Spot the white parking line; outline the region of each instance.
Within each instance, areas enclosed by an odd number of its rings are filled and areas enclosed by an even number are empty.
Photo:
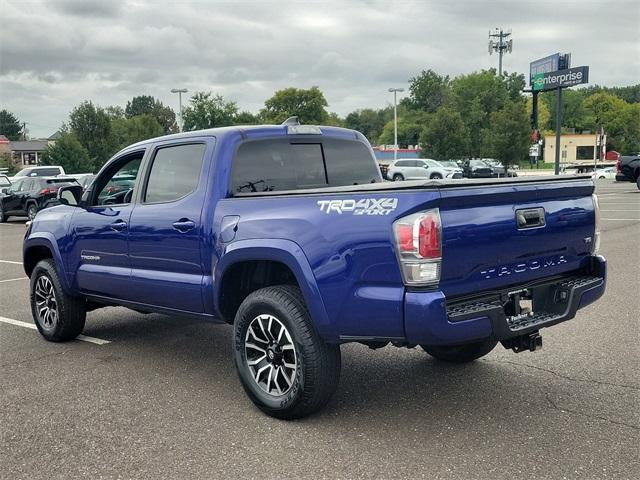
[[[599,211],[604,212],[640,212],[640,210],[626,209],[602,209]]]
[[[19,278],[14,278],[10,279],[0,280],[0,283],[16,281],[23,280],[28,280],[28,277],[21,277]]]
[[[601,218],[601,220],[621,221],[628,221],[632,222],[635,221],[640,222],[640,219],[626,218]]]
[[[0,321],[5,323],[22,327],[30,329],[37,330],[37,328],[34,324],[20,321],[3,317],[0,317]],[[79,340],[100,345],[108,344],[112,342],[105,340],[88,336],[80,335],[75,339]]]
[[[4,260],[0,260],[0,264],[1,263],[13,264],[22,265],[22,262],[14,261]]]

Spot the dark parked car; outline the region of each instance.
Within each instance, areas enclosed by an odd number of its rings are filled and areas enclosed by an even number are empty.
[[[5,175],[4,174],[0,174],[0,189],[6,189],[10,187],[12,183],[9,178]]]
[[[463,172],[463,176],[467,178],[491,178],[493,175],[493,170],[491,166],[486,163],[483,160],[475,159],[463,161],[462,166]]]
[[[617,171],[616,176],[616,181],[622,181],[635,182],[639,190],[640,188],[640,158],[639,154],[634,156],[621,156],[618,160],[616,164]]]
[[[36,215],[39,210],[47,207],[49,202],[57,203],[56,200],[58,190],[61,186],[65,186],[77,183],[75,179],[66,177],[24,177],[18,179],[12,183],[10,187],[3,189],[4,194],[0,199],[0,222],[4,222],[11,216],[27,216],[32,220]]]

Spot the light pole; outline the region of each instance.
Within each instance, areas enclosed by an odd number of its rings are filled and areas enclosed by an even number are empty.
[[[183,129],[183,123],[182,102],[182,93],[187,93],[188,91],[186,88],[182,89],[175,89],[175,88],[171,90],[171,93],[178,93],[179,95],[179,114],[180,130],[182,133]]]
[[[397,133],[397,92],[404,92],[404,88],[389,88],[388,91],[394,93],[394,163],[397,159],[398,144]]]

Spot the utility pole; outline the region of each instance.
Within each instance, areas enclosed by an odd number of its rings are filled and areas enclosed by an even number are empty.
[[[404,88],[389,88],[388,91],[394,93],[394,163],[397,159],[398,143],[397,132],[398,128],[397,127],[397,92],[404,92]]]
[[[22,127],[22,133],[23,141],[26,141],[26,127],[27,123],[25,122],[23,122]]]
[[[555,175],[559,175],[560,171],[560,163],[561,137],[562,115],[562,88],[558,87],[556,91],[556,95],[557,99],[556,104],[556,137],[555,144],[556,142],[555,151]]]
[[[188,91],[186,88],[182,89],[175,89],[175,88],[171,90],[171,93],[178,93],[179,95],[179,123],[180,123],[179,127],[181,132],[183,131],[183,121],[182,100],[182,93],[187,93]]]
[[[494,32],[489,31],[489,36],[488,51],[491,56],[495,50],[498,54],[499,58],[499,65],[498,72],[499,76],[503,75],[502,65],[503,61],[503,56],[505,52],[512,53],[513,41],[512,39],[506,40],[512,35],[511,31],[505,31],[501,28],[496,27]],[[498,40],[494,42],[494,38]]]

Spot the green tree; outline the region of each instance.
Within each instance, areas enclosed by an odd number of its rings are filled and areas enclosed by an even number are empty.
[[[97,171],[110,157],[117,150],[117,146],[113,136],[111,121],[109,115],[103,108],[96,106],[90,101],[84,101],[72,110],[70,114],[68,127],[70,132],[74,134],[82,146],[87,150],[93,166],[92,170]]]
[[[420,141],[422,148],[422,156],[428,158],[433,158],[437,160],[443,160],[458,159],[466,155],[468,148],[468,136],[466,128],[461,115],[457,111],[452,108],[445,107],[439,109],[434,115],[420,136]]]
[[[500,110],[492,113],[490,121],[492,127],[485,129],[484,133],[486,145],[486,151],[488,155],[499,160],[506,167],[516,164],[527,157],[530,140],[530,134],[529,117],[526,110],[526,102],[522,100],[510,101]]]
[[[42,165],[58,165],[63,167],[66,173],[70,174],[77,173],[87,173],[95,171],[95,167],[91,160],[88,152],[81,144],[74,134],[67,133],[63,133],[55,143],[48,145],[42,155],[40,160]]]
[[[409,109],[401,105],[398,109],[398,144],[400,148],[406,148],[410,145],[418,145],[420,142],[420,137],[421,133],[429,121],[431,115],[420,110],[415,110]],[[393,119],[386,123],[379,138],[379,144],[394,144],[394,122]]]
[[[588,112],[584,108],[584,94],[579,90],[563,89],[562,94],[562,127],[573,129],[578,132],[589,128],[589,121],[587,117]],[[556,118],[556,91],[551,92],[545,92],[539,97],[540,101],[539,104],[545,104],[550,114],[548,129],[555,130]]]
[[[322,92],[316,85],[308,89],[288,88],[276,91],[274,95],[265,101],[265,107],[261,111],[261,115],[267,123],[277,124],[281,123],[291,116],[297,116],[302,124],[326,124],[329,115],[326,109],[328,104]]]
[[[450,96],[450,80],[448,76],[442,76],[430,69],[422,72],[417,76],[413,77],[409,80],[409,90],[410,94],[409,98],[403,99],[402,103],[412,108],[418,109],[429,113],[433,113],[441,107],[446,105]]]
[[[452,80],[451,85],[453,100],[458,111],[463,115],[470,110],[471,105],[475,101],[479,102],[479,105],[483,112],[488,115],[502,108],[508,100],[510,94],[505,81],[502,77],[496,76],[496,69],[490,69],[465,75],[461,75]]]
[[[4,109],[0,111],[0,135],[4,135],[6,137],[10,140],[14,141],[20,139],[22,132],[22,126],[19,120],[10,112]]]
[[[351,129],[356,130],[364,134],[372,145],[378,145],[380,137],[385,126],[388,122],[393,120],[393,109],[390,107],[382,109],[368,109],[357,110],[348,114],[345,119],[344,126]]]
[[[176,120],[176,116],[173,110],[152,96],[144,95],[133,97],[131,101],[128,101],[124,111],[125,117],[130,118],[147,114],[155,118],[158,123],[162,126],[164,134],[174,133],[178,131]]]
[[[0,152],[0,169],[6,170],[8,176],[15,175],[18,171],[17,167],[11,156],[11,152]]]
[[[197,92],[190,98],[190,104],[183,111],[184,130],[188,131],[219,127],[234,125],[238,110],[236,103],[231,101],[227,101],[220,95],[213,95],[212,92]]]
[[[164,128],[158,122],[155,117],[149,114],[143,114],[129,118],[116,119],[112,121],[112,127],[115,145],[117,150],[137,142],[164,135]]]
[[[234,122],[235,125],[253,125],[260,124],[260,120],[259,117],[247,111],[241,111],[235,115]]]

